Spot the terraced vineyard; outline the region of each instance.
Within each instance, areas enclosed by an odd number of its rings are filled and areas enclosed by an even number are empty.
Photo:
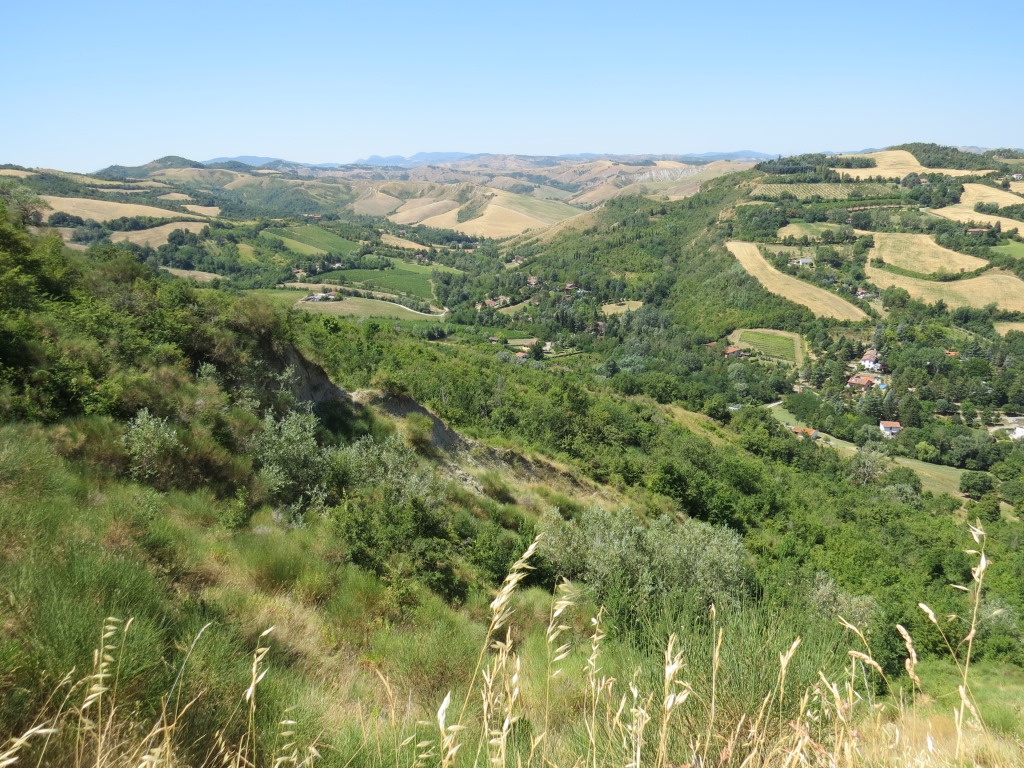
[[[894,185],[867,182],[863,183],[810,183],[788,184],[760,184],[753,189],[750,196],[758,198],[776,199],[785,194],[794,195],[799,201],[818,197],[825,200],[841,200],[848,199],[856,193],[861,199],[882,198],[898,196],[898,191]]]

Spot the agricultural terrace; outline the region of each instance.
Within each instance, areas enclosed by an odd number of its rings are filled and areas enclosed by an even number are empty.
[[[160,218],[172,218],[182,216],[181,212],[139,204],[113,202],[83,198],[63,197],[42,194],[41,198],[46,201],[54,212],[62,212],[99,222],[108,221],[122,217],[145,216]],[[197,220],[197,215],[189,220]]]
[[[817,197],[826,200],[847,200],[855,191],[863,198],[880,198],[889,197],[899,193],[893,186],[874,182],[864,182],[862,183],[809,183],[787,184],[760,184],[752,190],[751,197],[777,198],[784,194],[791,194],[799,200],[805,200]]]
[[[602,312],[606,315],[613,315],[624,314],[625,312],[637,310],[643,306],[643,301],[625,301],[612,303],[602,305]]]
[[[765,260],[756,244],[737,241],[726,242],[727,247],[749,274],[759,281],[767,291],[807,307],[817,316],[834,318],[840,320],[858,321],[868,318],[867,314],[854,305],[823,289],[809,284],[780,272]]]
[[[873,178],[877,176],[882,176],[888,178],[897,177],[901,178],[911,173],[925,174],[930,173],[938,173],[956,177],[983,175],[989,171],[928,168],[920,164],[913,154],[906,150],[886,150],[860,155],[841,155],[841,157],[863,157],[874,158],[877,167],[865,168],[839,168],[835,169],[838,173],[857,179]]]
[[[947,249],[937,244],[931,236],[923,234],[871,233],[876,243],[871,258],[879,257],[887,264],[923,275],[929,275],[941,272],[951,273],[970,272],[987,266],[988,261]]]
[[[929,304],[941,300],[953,308],[964,306],[980,308],[993,303],[1000,309],[1011,311],[1024,312],[1024,281],[1009,273],[999,270],[993,270],[974,278],[944,282],[921,279],[900,275],[872,266],[869,261],[865,268],[868,279],[880,288],[895,287],[906,289],[911,297]]]
[[[166,243],[171,232],[179,229],[194,233],[198,233],[207,226],[207,222],[195,221],[173,222],[146,229],[134,231],[120,231],[111,233],[110,238],[112,242],[127,242],[155,248]]]
[[[732,333],[729,338],[730,342],[736,346],[751,349],[764,356],[793,363],[799,366],[803,364],[804,357],[803,350],[803,341],[799,334],[771,329],[740,329]]]

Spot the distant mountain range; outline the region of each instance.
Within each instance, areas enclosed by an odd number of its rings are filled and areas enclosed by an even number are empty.
[[[389,156],[373,155],[347,163],[334,162],[324,163],[307,163],[271,157],[243,155],[230,157],[218,157],[202,162],[207,166],[229,166],[240,163],[253,168],[288,166],[327,169],[355,166],[414,168],[432,165],[441,165],[502,155],[493,153],[438,152],[420,152],[410,156],[393,155]],[[636,155],[597,153],[580,153],[551,156],[552,160],[562,161],[607,159],[616,161],[649,160],[672,160],[680,162],[706,163],[718,160],[757,161],[774,158],[778,155],[749,150],[738,151],[674,154],[650,154]]]

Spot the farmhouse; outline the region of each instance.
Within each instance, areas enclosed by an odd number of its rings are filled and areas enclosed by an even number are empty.
[[[874,377],[864,374],[857,374],[848,378],[847,385],[848,388],[859,389],[862,391],[867,391],[880,382],[876,377]]]
[[[791,431],[798,436],[807,439],[814,440],[818,439],[818,431],[808,427],[798,426],[792,426]]]
[[[1020,173],[1014,173],[1012,176],[1013,180],[1018,181],[1024,180],[1024,174]]]
[[[809,267],[814,267],[814,259],[809,257],[801,257],[796,259],[788,261],[791,266]]]
[[[539,281],[536,276],[530,275],[527,279],[527,285],[530,287],[535,287],[538,285]]]
[[[879,427],[882,434],[887,439],[892,438],[899,434],[903,429],[899,421],[879,421]]]
[[[873,298],[874,294],[862,288],[856,288],[856,294],[857,298],[862,299],[866,299]]]
[[[865,352],[860,361],[860,365],[864,370],[879,371],[883,368],[882,367],[877,350],[870,349]]]

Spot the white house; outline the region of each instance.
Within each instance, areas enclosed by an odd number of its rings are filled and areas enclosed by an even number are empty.
[[[1009,432],[1009,436],[1011,440],[1024,440],[1024,425],[1017,425],[1013,430]]]
[[[899,421],[880,421],[879,426],[882,436],[888,439],[896,436],[902,431],[902,427]]]
[[[860,361],[860,366],[864,369],[874,371],[881,371],[882,367],[877,350],[870,349],[865,352]]]

